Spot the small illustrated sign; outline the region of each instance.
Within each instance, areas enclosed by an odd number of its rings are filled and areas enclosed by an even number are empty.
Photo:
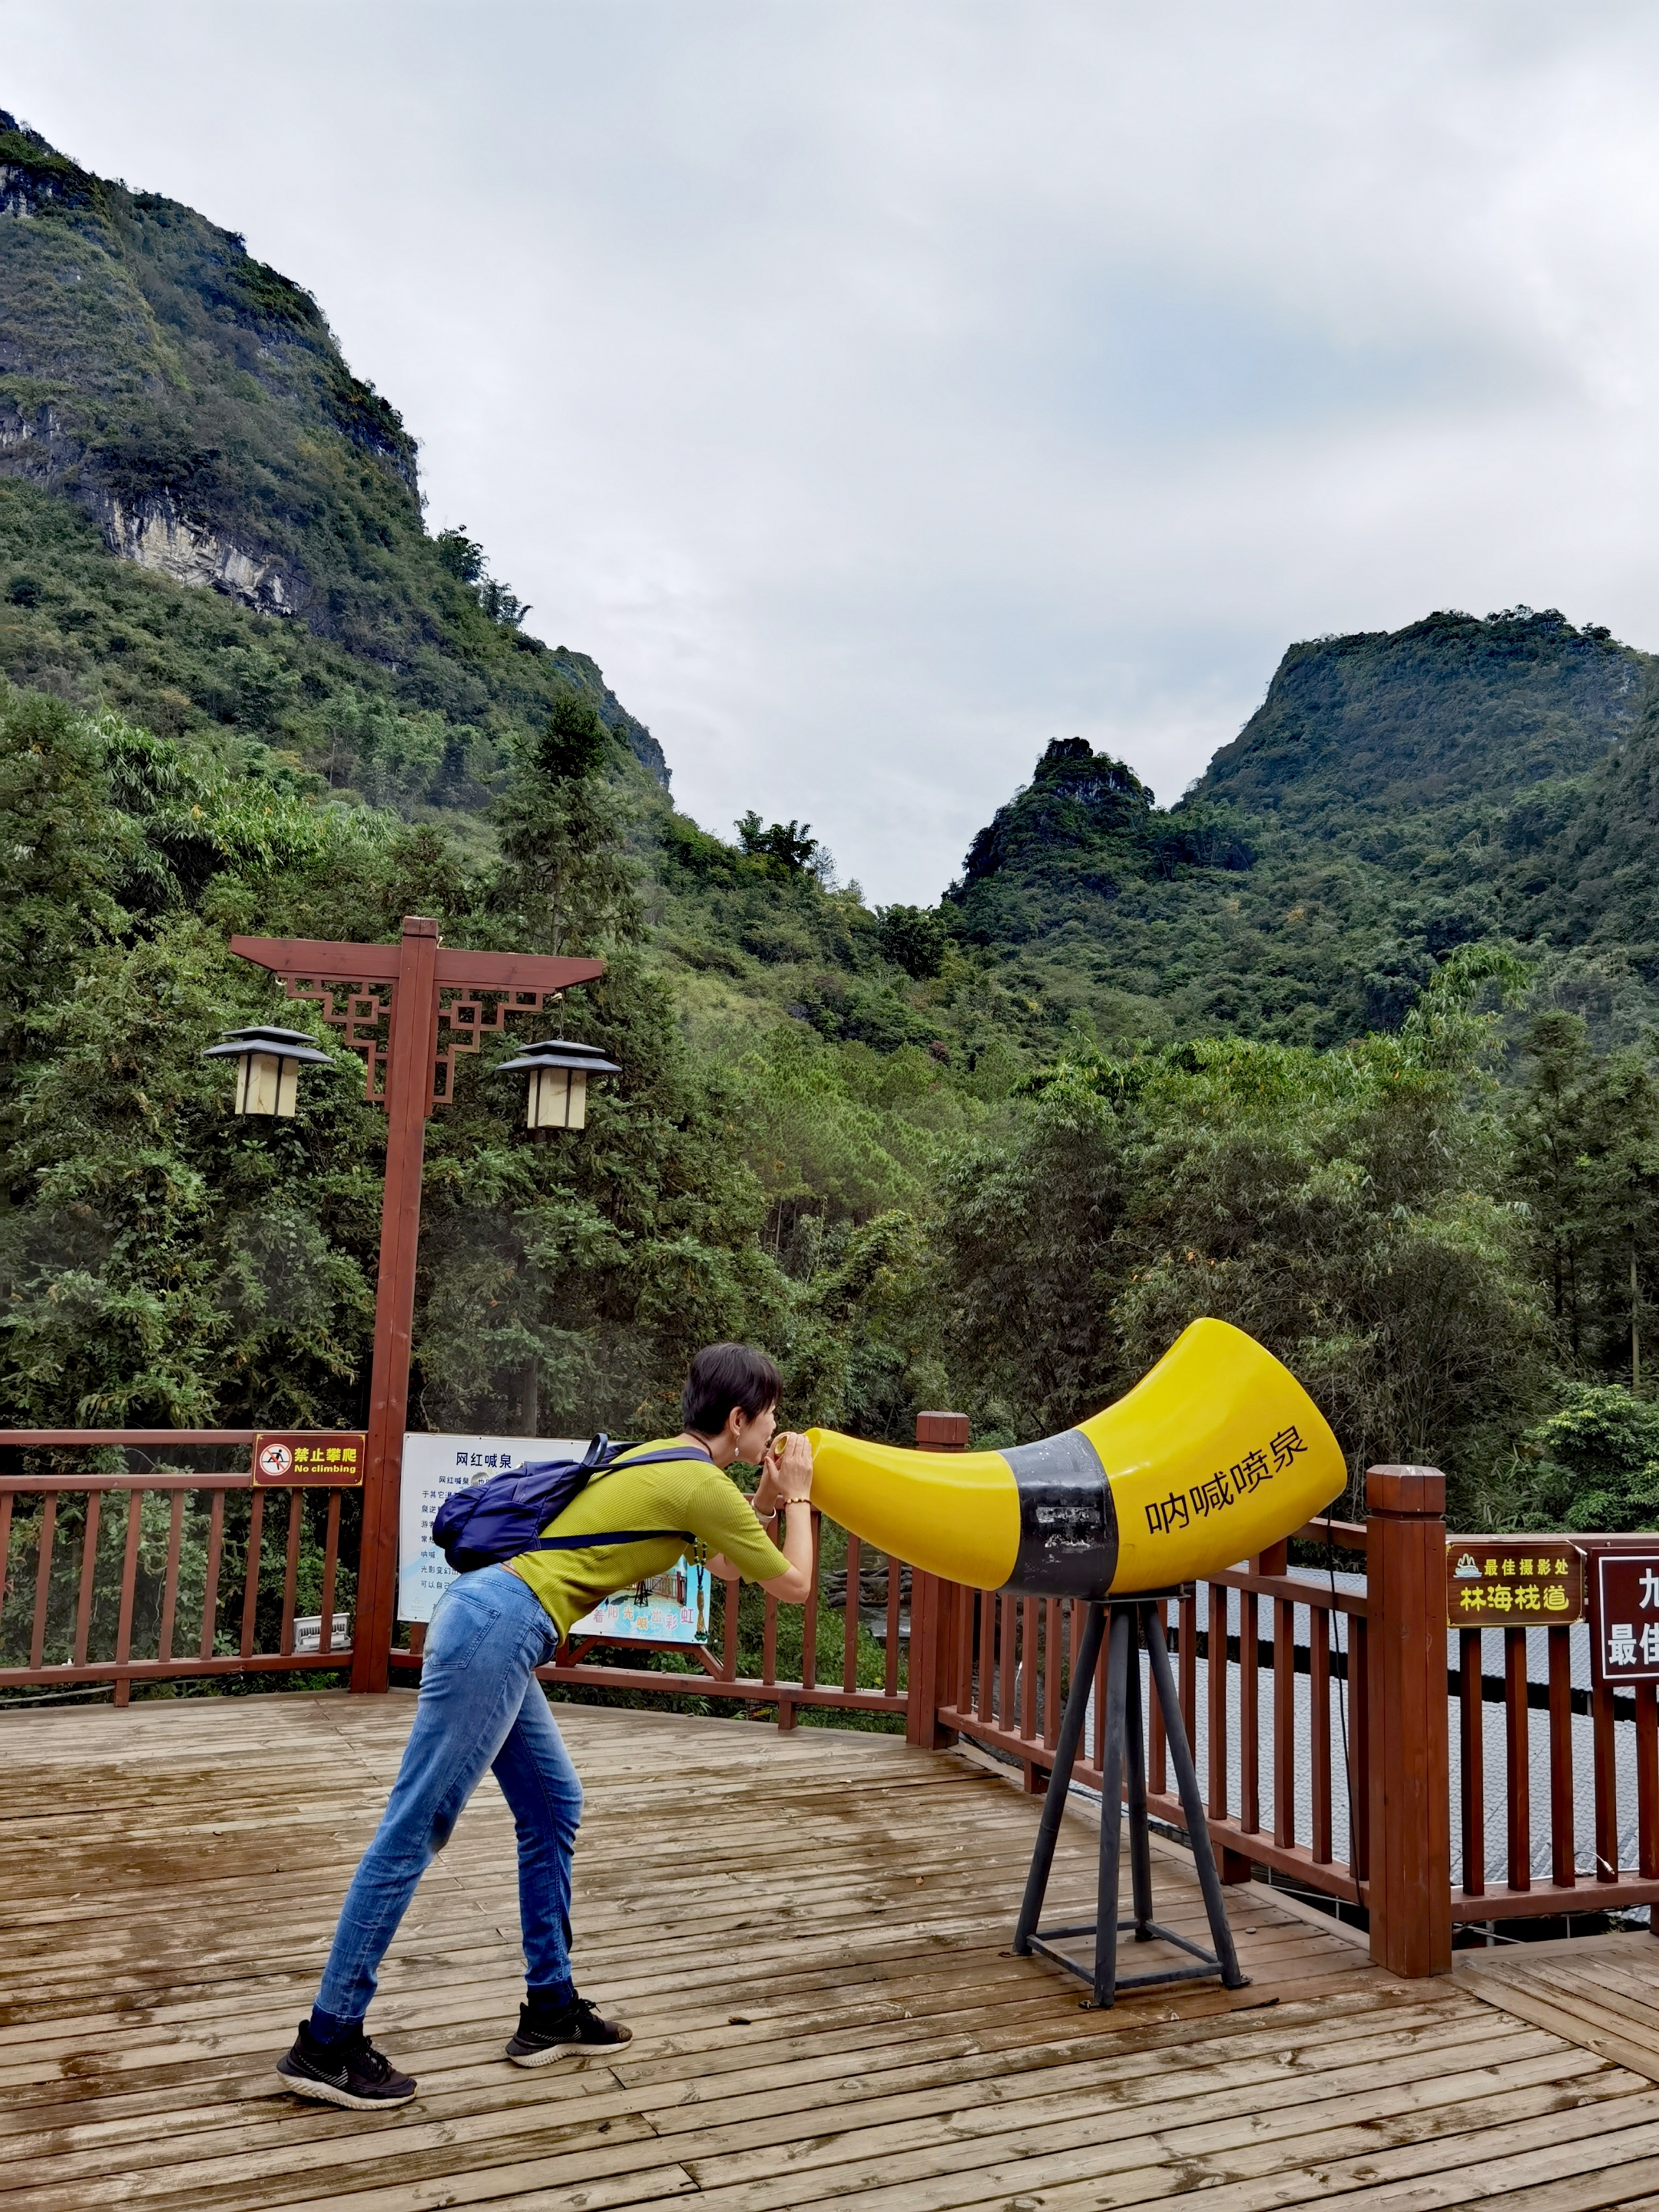
[[[296,1656],[321,1654],[321,1615],[296,1618],[293,1623],[293,1650]],[[351,1647],[351,1616],[347,1613],[336,1613],[331,1620],[330,1651],[349,1654]]]
[[[255,1486],[285,1487],[311,1486],[360,1486],[363,1481],[366,1437],[361,1432],[261,1432],[255,1439],[252,1476]]]
[[[700,1643],[707,1634],[711,1579],[708,1568],[682,1557],[672,1570],[637,1586],[632,1586],[605,1601],[572,1627],[570,1640],[573,1644],[585,1639],[690,1645]]]
[[[1585,1610],[1584,1555],[1577,1546],[1559,1539],[1451,1537],[1447,1543],[1448,1621],[1454,1627],[1565,1626],[1583,1620]]]
[[[1595,1680],[1607,1685],[1659,1681],[1659,1553],[1598,1553],[1594,1559],[1591,1583],[1592,1649]]]

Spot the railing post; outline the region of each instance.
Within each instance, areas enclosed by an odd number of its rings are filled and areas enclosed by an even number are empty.
[[[1427,1467],[1374,1467],[1367,1474],[1370,1792],[1370,1948],[1374,1961],[1398,1975],[1414,1978],[1449,1972],[1451,1951],[1444,1476]]]
[[[954,1740],[953,1732],[940,1728],[938,1719],[940,1687],[947,1677],[948,1656],[954,1624],[951,1585],[936,1576],[912,1568],[907,1694],[907,1741],[923,1748],[938,1749]],[[921,1412],[917,1414],[915,1428],[917,1449],[933,1451],[965,1451],[970,1437],[968,1416],[947,1412]]]

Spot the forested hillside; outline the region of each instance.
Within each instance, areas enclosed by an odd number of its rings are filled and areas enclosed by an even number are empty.
[[[1631,1526],[1659,1498],[1659,1409],[1631,1391],[1659,1271],[1659,1085],[1653,1056],[1658,730],[1647,657],[1553,615],[1436,616],[1403,633],[1292,647],[1259,712],[1190,797],[1165,810],[1126,767],[1062,738],[975,842],[948,899],[872,911],[800,823],[745,819],[719,837],[672,809],[662,752],[579,650],[550,647],[465,532],[426,532],[412,446],[393,409],[351,375],[310,296],[192,210],[98,179],[15,128],[0,137],[0,1421],[355,1422],[366,1389],[382,1127],[347,1055],[308,1075],[293,1123],[239,1121],[206,1044],[241,1020],[306,1018],[227,948],[233,931],[390,939],[405,912],[434,915],[451,943],[603,951],[611,972],[559,1017],[621,1063],[579,1142],[535,1145],[518,1126],[518,1086],[471,1059],[432,1127],[416,1343],[415,1417],[432,1427],[641,1428],[665,1417],[688,1349],[720,1334],[766,1341],[786,1367],[787,1415],[902,1437],[921,1405],[965,1406],[982,1438],[1012,1441],[1064,1425],[1122,1388],[1199,1312],[1237,1319],[1297,1368],[1331,1413],[1355,1468],[1378,1456],[1444,1464],[1466,1516],[1571,1520],[1582,1495]]]
[[[1165,812],[1128,771],[1077,739],[1051,743],[1029,785],[975,840],[951,899],[961,935],[986,950],[1009,988],[1076,1002],[1109,1039],[1231,1031],[1322,1045],[1399,1024],[1443,957],[1458,945],[1497,939],[1525,948],[1534,962],[1534,988],[1586,1014],[1600,1042],[1628,1041],[1659,1013],[1659,920],[1653,909],[1652,840],[1659,827],[1650,692],[1659,663],[1557,615],[1518,609],[1486,617],[1437,614],[1401,633],[1322,640],[1289,648],[1259,709],[1189,794]]]

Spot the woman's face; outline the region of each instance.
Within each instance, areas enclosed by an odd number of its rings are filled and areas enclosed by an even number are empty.
[[[775,1429],[776,1407],[775,1403],[752,1416],[744,1416],[739,1409],[733,1409],[736,1425],[736,1458],[745,1464],[759,1465]]]

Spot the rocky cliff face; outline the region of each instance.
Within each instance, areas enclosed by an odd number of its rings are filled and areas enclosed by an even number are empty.
[[[459,724],[537,719],[559,683],[578,684],[659,785],[669,780],[660,745],[617,702],[586,655],[550,650],[502,620],[446,567],[422,520],[415,444],[392,406],[349,368],[316,302],[301,286],[248,255],[243,240],[182,204],[98,178],[0,110],[0,471],[71,501],[96,523],[111,552],[186,586],[213,589],[260,615],[297,619],[319,637],[381,669],[422,708],[437,708]]]
[[[177,204],[100,180],[0,112],[0,469],[60,490],[98,520],[113,551],[185,581],[210,585],[266,613],[301,611],[324,634],[337,634],[351,619],[337,588],[337,530],[319,526],[316,478],[319,447],[332,506],[351,507],[357,530],[384,544],[389,526],[416,544],[422,538],[413,447],[393,410],[350,374],[310,295],[248,256],[241,240]]]
[[[107,543],[119,556],[170,577],[178,583],[218,588],[258,611],[285,617],[299,611],[289,580],[275,560],[261,560],[184,515],[170,495],[165,493],[128,507],[114,494],[94,499],[91,506],[103,525]]]

